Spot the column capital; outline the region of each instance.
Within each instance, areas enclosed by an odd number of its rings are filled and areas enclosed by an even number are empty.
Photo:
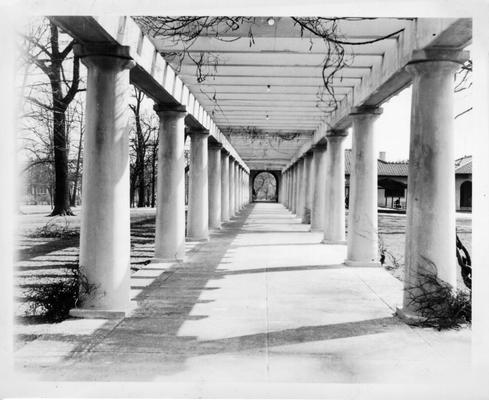
[[[330,138],[346,138],[348,135],[348,133],[346,129],[331,129],[326,132],[326,137],[329,141]]]
[[[415,50],[412,55],[412,59],[408,63],[407,65],[422,62],[435,61],[448,61],[456,63],[461,65],[465,63],[470,57],[470,53],[467,51],[449,48],[435,47],[436,48],[431,48],[419,50]]]
[[[435,74],[440,72],[453,73],[463,65],[469,58],[469,52],[465,51],[446,48],[433,48],[431,49],[417,50],[413,52],[412,58],[406,66],[406,70],[413,76],[419,74],[430,73]]]
[[[325,151],[327,148],[327,142],[325,141],[323,142],[319,142],[312,146],[311,149],[314,151]]]
[[[383,110],[382,108],[373,106],[362,106],[358,107],[352,107],[350,114],[351,117],[356,118],[376,118],[382,114]]]
[[[209,141],[208,144],[208,148],[210,149],[217,150],[221,150],[223,148],[223,144],[218,142],[213,142]]]
[[[93,43],[91,44],[74,44],[73,49],[75,56],[79,57],[84,64],[88,66],[96,66],[100,68],[108,70],[115,69],[120,69],[120,70],[133,68],[136,64],[130,55],[130,46],[124,46],[102,43]]]
[[[203,139],[208,137],[209,135],[209,130],[205,129],[190,129],[188,132],[188,134],[191,138],[192,140],[199,139]]]
[[[344,138],[345,140],[347,136],[347,132],[345,131],[328,131],[326,135],[326,137],[329,143],[340,143],[344,141]]]
[[[186,107],[183,105],[178,104],[162,103],[158,103],[153,106],[154,111],[159,115],[161,113],[179,113],[186,114]]]
[[[221,148],[222,156],[227,157],[231,156],[230,155],[230,151],[228,150],[224,147]]]

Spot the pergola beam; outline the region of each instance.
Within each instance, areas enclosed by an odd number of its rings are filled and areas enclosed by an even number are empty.
[[[249,173],[249,169],[206,111],[168,64],[159,54],[152,43],[143,34],[140,28],[131,18],[106,15],[102,17],[82,16],[51,16],[50,19],[63,30],[68,33],[81,44],[100,43],[114,44],[130,47],[131,56],[137,64],[130,72],[131,83],[144,91],[146,95],[158,103],[174,105],[185,105],[188,113],[185,122],[190,128],[203,128],[209,130],[211,136],[224,147],[239,164]]]
[[[463,48],[470,43],[472,36],[472,22],[470,18],[448,19],[438,19],[422,18],[417,20],[416,29],[412,26],[401,35],[395,48],[391,48],[386,52],[382,65],[375,66],[369,76],[365,79],[355,88],[354,97],[346,97],[342,99],[335,113],[329,116],[323,124],[318,127],[310,144],[301,147],[286,168],[290,166],[316,143],[324,140],[328,128],[345,129],[351,126],[350,113],[353,106],[378,106],[402,90],[410,84],[411,78],[404,68],[411,58],[415,50],[441,47],[459,49]]]

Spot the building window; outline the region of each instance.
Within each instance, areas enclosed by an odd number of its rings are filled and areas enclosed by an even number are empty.
[[[473,207],[472,206],[472,182],[470,181],[465,181],[461,184],[460,191],[460,207],[469,208]]]
[[[404,188],[400,187],[392,187],[388,188],[385,188],[385,197],[400,197],[400,198],[404,197]]]

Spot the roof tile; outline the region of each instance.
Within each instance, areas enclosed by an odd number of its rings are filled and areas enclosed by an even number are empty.
[[[408,176],[408,171],[409,161],[389,162],[381,160],[377,160],[378,170],[378,176]],[[455,161],[456,174],[472,174],[472,156],[465,156]],[[345,149],[345,174],[349,176],[351,172],[352,158],[352,153],[351,149]]]

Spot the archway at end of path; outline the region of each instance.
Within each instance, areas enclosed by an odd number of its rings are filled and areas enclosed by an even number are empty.
[[[256,171],[252,179],[252,202],[278,202],[278,180],[274,173],[267,171]]]

